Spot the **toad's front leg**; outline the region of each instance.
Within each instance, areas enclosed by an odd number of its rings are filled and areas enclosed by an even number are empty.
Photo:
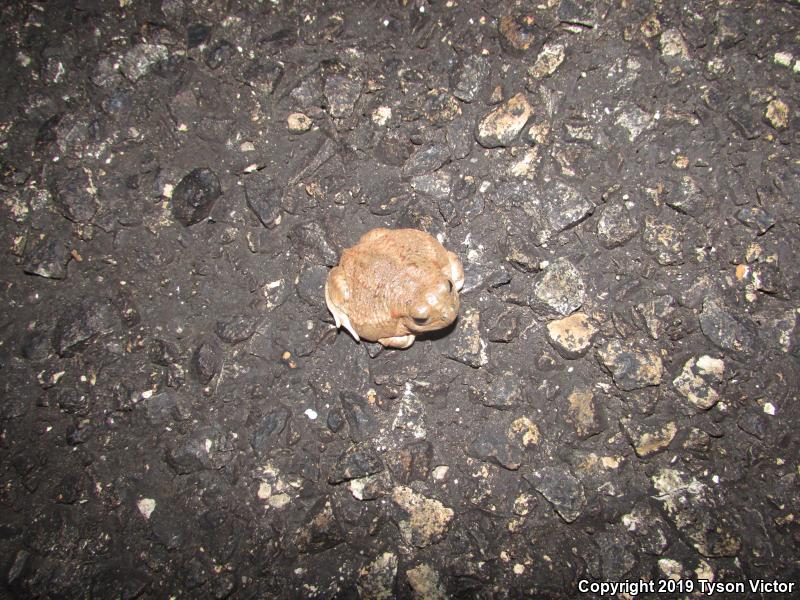
[[[325,288],[325,297],[327,306],[334,318],[335,322],[337,328],[343,326],[352,334],[356,341],[360,341],[360,337],[353,327],[347,313],[348,302],[350,298],[350,292],[345,273],[342,268],[337,266],[332,269],[327,278]]]
[[[444,270],[445,275],[452,281],[456,290],[460,291],[464,284],[465,277],[462,263],[456,254],[448,251],[447,253],[448,259],[448,264]]]
[[[386,347],[390,347],[394,348],[403,349],[410,347],[415,341],[415,335],[411,334],[406,334],[408,335],[388,337],[378,339],[379,343]]]

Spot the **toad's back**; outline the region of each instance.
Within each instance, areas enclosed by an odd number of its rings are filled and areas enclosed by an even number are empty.
[[[388,324],[399,316],[398,309],[413,300],[419,288],[441,274],[441,270],[448,262],[447,254],[434,238],[423,232],[411,229],[394,230],[376,229],[363,236],[357,245],[345,250],[339,264],[345,272],[352,293],[348,309],[351,320],[366,325]]]

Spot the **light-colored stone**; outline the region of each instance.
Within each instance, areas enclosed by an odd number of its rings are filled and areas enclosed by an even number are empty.
[[[787,104],[780,99],[775,98],[769,102],[766,109],[765,116],[773,128],[778,130],[787,128],[789,123],[789,108]]]
[[[528,72],[531,77],[538,79],[546,77],[553,74],[557,68],[561,65],[565,57],[565,46],[560,43],[546,43],[540,52],[534,65],[530,67]]]
[[[143,498],[137,501],[137,507],[140,513],[145,519],[149,519],[156,507],[156,500],[149,498]]]
[[[407,571],[406,576],[416,598],[423,600],[446,600],[448,596],[437,572],[431,566],[423,563],[414,568]]]
[[[595,401],[593,391],[589,388],[576,388],[569,394],[568,399],[569,404],[567,418],[572,423],[575,428],[576,432],[580,438],[585,438],[597,433],[599,433],[600,429]]]
[[[305,114],[298,112],[288,114],[287,121],[287,128],[292,133],[303,133],[309,131],[313,124],[313,120]]]
[[[553,346],[564,358],[571,359],[580,358],[587,353],[598,330],[586,314],[579,312],[558,320],[552,321],[547,324],[548,339]]]
[[[636,453],[640,458],[644,458],[660,452],[669,447],[677,432],[677,425],[673,422],[669,422],[660,427],[649,427],[633,423],[630,419],[623,419],[621,423]]]
[[[584,301],[585,285],[578,269],[567,259],[562,257],[550,264],[539,281],[534,285],[534,296],[538,300],[564,316],[568,315],[580,308]]]
[[[445,534],[454,515],[454,511],[437,500],[431,499],[415,492],[411,487],[399,486],[393,490],[392,499],[395,504],[407,513],[408,517],[399,521],[398,526],[405,543],[420,547],[425,547],[441,539]]]
[[[390,552],[384,552],[373,561],[360,569],[358,585],[359,595],[362,600],[388,600],[394,597],[394,586],[398,565],[397,555]]]
[[[660,49],[663,57],[672,58],[676,58],[687,61],[690,57],[687,45],[682,35],[679,30],[674,27],[663,32],[659,40]]]
[[[512,422],[507,432],[508,438],[513,441],[517,441],[522,447],[527,448],[538,444],[540,440],[540,432],[538,426],[527,417],[523,416],[518,418]]]
[[[507,101],[487,114],[478,124],[476,132],[476,138],[483,147],[490,148],[507,146],[513,142],[533,114],[533,109],[523,93],[518,93]]]
[[[685,363],[681,373],[673,380],[673,384],[677,391],[694,405],[703,410],[710,409],[719,399],[719,394],[713,386],[722,382],[725,368],[724,361],[705,355],[698,358],[692,358]]]
[[[657,352],[647,349],[639,349],[616,340],[611,340],[599,350],[598,355],[602,364],[610,371],[616,385],[622,390],[629,391],[660,384],[663,373],[663,367],[661,359]]]

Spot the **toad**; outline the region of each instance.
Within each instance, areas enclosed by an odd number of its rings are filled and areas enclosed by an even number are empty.
[[[326,303],[338,327],[344,326],[356,340],[376,341],[387,347],[406,348],[412,345],[417,334],[444,328],[455,321],[459,307],[458,291],[463,287],[464,273],[462,265],[455,253],[448,251],[431,235],[419,230],[377,228],[363,235],[356,245],[343,251],[339,264],[330,271],[325,286]]]

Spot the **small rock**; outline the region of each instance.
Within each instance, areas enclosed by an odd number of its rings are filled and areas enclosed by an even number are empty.
[[[389,552],[384,552],[373,561],[359,570],[359,579],[357,585],[360,598],[364,600],[389,600],[395,597],[394,588],[398,565],[398,559],[396,554]]]
[[[236,53],[235,47],[229,42],[225,40],[221,40],[207,49],[205,53],[204,61],[207,67],[212,70],[216,70],[228,62]]]
[[[324,86],[324,90],[325,96],[328,102],[330,115],[335,118],[343,118],[351,115],[356,102],[360,97],[362,89],[362,82],[359,78],[349,75],[343,75],[335,74],[327,77]]]
[[[199,382],[203,385],[207,385],[219,371],[222,364],[222,358],[220,349],[211,340],[200,344],[195,351],[192,356],[191,362],[192,370]]]
[[[31,242],[29,241],[26,247],[23,268],[24,272],[30,274],[56,280],[66,279],[68,273],[67,265],[71,258],[68,239],[63,235],[42,233],[38,238]]]
[[[657,221],[649,214],[645,219],[645,227],[643,238],[646,248],[649,253],[654,254],[658,263],[662,266],[683,264],[683,259],[682,247],[683,241],[683,234],[675,227],[669,224]]]
[[[326,282],[329,274],[329,269],[323,265],[311,264],[304,264],[297,279],[296,289],[298,295],[304,302],[310,306],[322,309],[324,307],[325,289]]]
[[[674,190],[666,196],[666,204],[678,212],[697,218],[707,210],[710,204],[705,195],[693,178],[689,176],[684,176]]]
[[[611,373],[615,384],[624,391],[630,391],[660,384],[663,372],[662,362],[657,352],[650,350],[637,349],[618,340],[611,340],[597,352],[601,362]]]
[[[502,45],[505,49],[514,53],[523,53],[531,48],[534,43],[538,43],[543,36],[536,24],[535,19],[533,15],[507,15],[500,18],[498,25],[498,29],[501,35],[500,40]]]
[[[553,185],[548,187],[545,200],[545,210],[548,221],[553,231],[560,232],[568,229],[580,223],[590,216],[594,210],[594,205],[574,188],[558,180]]]
[[[714,298],[706,298],[703,304],[703,309],[699,317],[701,329],[708,339],[716,346],[724,350],[741,353],[747,356],[753,352],[756,341],[755,325],[741,317],[733,315],[722,302]]]
[[[599,414],[593,391],[589,388],[576,388],[568,395],[568,407],[567,420],[573,424],[579,439],[586,439],[603,431],[603,424]]]
[[[746,30],[739,17],[741,13],[732,11],[720,10],[717,15],[717,37],[721,47],[727,50],[744,40],[746,36]]]
[[[594,2],[590,0],[560,0],[557,12],[558,19],[563,23],[578,25],[590,28],[594,28],[596,21],[596,11]]]
[[[659,555],[666,549],[668,542],[665,532],[668,528],[666,522],[653,510],[647,506],[636,505],[631,512],[622,516],[621,522],[628,532],[636,541],[643,552],[653,555]]]
[[[328,477],[328,482],[333,485],[347,481],[364,477],[378,473],[385,469],[383,462],[372,446],[368,443],[363,443],[349,448],[341,455],[332,469]]]
[[[698,358],[691,358],[684,364],[682,372],[673,380],[673,384],[678,392],[685,397],[694,405],[702,410],[709,410],[719,399],[719,394],[713,386],[719,385],[723,380],[725,364],[722,360],[705,355]]]
[[[474,144],[474,138],[465,118],[461,117],[455,119],[446,126],[446,141],[452,157],[459,160],[467,157],[470,153]]]
[[[384,471],[375,475],[350,480],[348,485],[351,495],[356,499],[360,501],[369,501],[384,497],[391,488],[393,483],[391,476],[388,472]]]
[[[476,459],[495,464],[512,471],[519,469],[523,462],[525,450],[538,444],[540,440],[540,433],[537,425],[525,416],[514,419],[507,418],[487,424],[469,446],[468,454]]]
[[[235,315],[226,319],[218,320],[215,327],[215,332],[220,339],[225,342],[231,344],[239,343],[248,339],[254,334],[259,323],[257,319],[247,315]]]
[[[462,114],[460,105],[456,98],[446,88],[434,88],[427,93],[425,103],[425,110],[428,120],[432,123],[438,125],[443,125],[452,121]]]
[[[158,425],[165,425],[179,418],[178,401],[175,392],[167,390],[156,394],[146,399],[144,403],[145,413],[151,424]]]
[[[766,121],[775,129],[778,130],[786,129],[789,124],[789,108],[787,104],[780,99],[773,99],[768,103],[765,114]]]
[[[297,112],[289,114],[287,118],[287,128],[290,133],[303,133],[309,131],[313,125],[313,121],[310,117],[303,113]]]
[[[54,201],[66,218],[77,223],[89,223],[97,212],[99,205],[97,194],[90,171],[84,168],[70,169],[58,177],[50,186]]]
[[[142,498],[137,501],[137,507],[140,513],[148,521],[156,507],[157,503],[155,499],[149,498]]]
[[[673,422],[669,422],[662,426],[651,426],[636,422],[631,419],[621,419],[620,423],[624,431],[635,451],[637,456],[641,458],[645,458],[663,451],[667,449],[677,433],[677,425]]]
[[[346,423],[343,411],[337,407],[333,407],[329,412],[326,420],[326,424],[329,430],[335,433],[339,433]]]
[[[517,338],[519,334],[519,318],[517,312],[513,310],[509,310],[502,314],[493,325],[489,328],[488,335],[488,339],[492,342],[507,343],[511,342]]]
[[[261,458],[269,455],[272,450],[283,447],[285,442],[281,437],[291,418],[291,410],[283,406],[279,406],[268,413],[263,417],[250,437],[250,444],[256,455]]]
[[[400,398],[396,416],[391,425],[393,429],[403,430],[409,433],[416,439],[424,439],[427,434],[425,423],[426,406],[418,394],[413,391],[413,387],[411,383],[406,383],[405,388]]]
[[[355,442],[372,439],[379,433],[380,427],[374,415],[373,409],[358,394],[342,391],[339,396],[344,415],[349,427],[349,434],[351,439]]]
[[[659,44],[662,56],[667,64],[671,64],[675,61],[688,61],[690,58],[688,47],[682,35],[678,29],[672,28],[663,32],[659,39]]]
[[[426,195],[438,200],[448,199],[452,190],[452,174],[444,171],[438,171],[438,172],[419,175],[412,178],[410,183],[412,188],[419,193]]]
[[[269,229],[276,227],[280,221],[281,211],[281,199],[283,191],[263,169],[249,174],[244,177],[244,193],[247,204],[262,224]]]
[[[308,553],[317,553],[335,547],[345,541],[344,533],[334,514],[330,500],[322,497],[308,512],[302,525],[292,534],[287,536],[286,547],[290,552],[303,554]]]
[[[521,235],[509,234],[504,245],[505,255],[505,259],[514,267],[523,272],[534,273],[540,271],[542,259],[534,241],[523,232]]]
[[[616,117],[614,123],[626,130],[628,134],[628,141],[633,142],[644,132],[653,127],[654,123],[654,117],[637,106],[629,102],[622,102],[615,108]]]
[[[68,428],[66,434],[66,441],[69,446],[76,446],[85,443],[92,437],[95,428],[86,420],[82,420]]]
[[[167,452],[166,461],[176,474],[181,475],[204,470],[214,470],[222,468],[233,459],[235,447],[233,438],[229,432],[223,432],[215,427],[204,427],[195,430],[187,437]]]
[[[398,129],[393,129],[386,132],[376,145],[374,151],[375,158],[379,163],[390,166],[401,166],[407,161],[414,151],[414,145],[402,131]]]
[[[432,444],[424,439],[420,441],[412,443],[400,449],[395,453],[391,454],[387,460],[393,476],[397,481],[403,484],[408,484],[413,480],[425,481],[430,473],[434,450]]]
[[[566,359],[576,359],[585,355],[591,346],[594,337],[598,330],[585,313],[575,313],[562,319],[551,321],[547,324],[548,339],[555,349]]]
[[[562,315],[566,316],[579,309],[583,305],[585,290],[585,285],[581,274],[567,258],[561,257],[556,260],[547,267],[543,275],[535,285],[533,295],[530,302],[532,309],[537,301],[542,303]]]
[[[404,542],[422,548],[439,541],[444,537],[454,516],[454,511],[437,500],[428,498],[405,486],[399,486],[393,489],[392,500],[404,513],[404,517],[397,523]]]
[[[530,469],[528,473],[523,473],[523,477],[550,503],[562,519],[568,523],[574,522],[580,515],[586,503],[583,485],[568,470],[550,466],[546,466],[536,469]]]
[[[476,138],[479,143],[486,148],[492,148],[508,146],[515,140],[533,114],[533,109],[524,94],[519,93],[486,115],[478,124],[476,131]]]
[[[439,575],[432,567],[424,563],[406,571],[406,577],[416,597],[422,600],[446,600],[450,597],[447,592],[440,579]]]
[[[338,255],[336,251],[328,240],[328,237],[320,224],[315,221],[311,221],[295,226],[289,233],[289,237],[301,258],[307,259],[312,263],[317,265],[334,266],[338,263]]]
[[[218,177],[212,170],[205,168],[197,168],[186,175],[175,188],[172,195],[172,212],[177,221],[187,227],[206,219],[210,213],[216,200],[222,193]]]
[[[474,368],[478,368],[488,363],[487,344],[481,337],[480,326],[480,312],[473,308],[468,308],[456,323],[456,329],[450,337],[450,343],[446,356],[451,359],[462,363]]]
[[[737,515],[728,509],[726,504],[714,498],[710,489],[692,476],[671,468],[664,468],[651,477],[653,485],[658,493],[656,499],[663,503],[666,514],[678,530],[684,534],[700,554],[707,557],[731,557],[737,555],[742,544],[736,531],[739,527]]]
[[[528,69],[528,74],[535,79],[540,79],[552,75],[565,59],[565,48],[564,44],[558,43],[546,43],[539,54],[534,65]]]
[[[748,410],[738,418],[737,424],[740,429],[760,440],[764,439],[768,432],[769,422],[762,412],[755,410]]]
[[[126,78],[133,82],[137,81],[149,72],[152,66],[167,59],[169,55],[167,47],[160,44],[139,43],[134,46],[120,59],[119,69]]]
[[[598,573],[598,579],[605,581],[624,580],[626,574],[630,572],[636,563],[636,556],[633,551],[634,550],[632,541],[627,534],[618,529],[596,533],[592,538],[598,549],[599,566]]]
[[[609,249],[621,246],[625,244],[635,236],[639,229],[639,224],[628,209],[623,204],[611,204],[605,206],[597,223],[597,234],[601,245]]]
[[[201,46],[207,42],[211,33],[211,28],[209,25],[202,23],[192,23],[187,28],[186,40],[188,49],[192,49]]]
[[[742,102],[734,100],[728,107],[728,117],[746,139],[750,140],[758,138],[761,133],[760,120],[758,113],[746,102]]]
[[[519,406],[524,401],[525,397],[523,388],[518,379],[513,372],[507,371],[492,380],[490,384],[483,385],[478,388],[470,388],[470,395],[474,401],[480,402],[484,406],[506,410]]]
[[[739,210],[736,214],[736,219],[746,226],[757,231],[757,235],[763,235],[776,223],[776,219],[769,213],[763,209],[757,206],[747,206]]]
[[[405,177],[411,177],[435,171],[448,161],[450,160],[450,152],[448,146],[444,144],[435,144],[426,148],[418,150],[407,160],[403,167],[402,174]]]
[[[470,103],[475,100],[479,93],[484,81],[489,73],[490,65],[489,61],[485,57],[473,55],[469,55],[462,63],[456,74],[452,87],[455,97],[465,102]]]
[[[94,337],[111,332],[119,323],[119,319],[109,303],[101,301],[94,301],[73,310],[65,312],[57,323],[54,331],[53,346],[57,353],[62,357],[66,357],[82,351]]]
[[[243,72],[243,76],[247,85],[254,89],[264,100],[274,92],[279,82],[283,79],[284,71],[283,67],[277,62],[269,59],[258,59],[253,61]]]

